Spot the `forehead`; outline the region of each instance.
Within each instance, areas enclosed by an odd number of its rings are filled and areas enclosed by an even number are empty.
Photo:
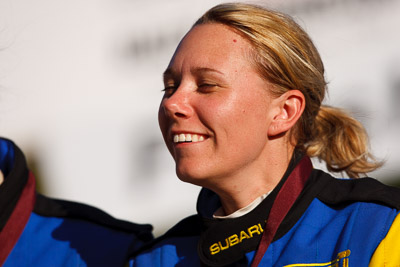
[[[245,55],[250,51],[250,46],[246,39],[245,39],[229,27],[221,24],[211,23],[213,24],[204,24],[196,26],[188,32],[179,45],[170,63],[168,68],[177,71],[182,71],[186,68],[195,67],[207,67],[218,68],[231,67],[235,65],[249,65]]]

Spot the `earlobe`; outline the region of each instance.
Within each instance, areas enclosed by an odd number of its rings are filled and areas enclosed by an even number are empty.
[[[268,136],[273,137],[284,133],[290,130],[294,126],[301,116],[304,110],[305,106],[305,99],[303,94],[298,90],[290,90],[273,101],[276,101],[277,108],[272,121],[268,129]]]

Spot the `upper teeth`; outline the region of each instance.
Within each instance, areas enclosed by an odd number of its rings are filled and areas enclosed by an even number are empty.
[[[182,142],[197,142],[204,141],[204,136],[195,134],[186,134],[180,133],[182,134],[175,134],[173,137],[174,144],[175,143]]]

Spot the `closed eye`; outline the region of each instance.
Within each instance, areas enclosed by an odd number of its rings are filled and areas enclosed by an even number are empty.
[[[202,84],[198,86],[200,87],[198,88],[203,87],[213,87],[217,85],[213,84]]]
[[[217,86],[216,84],[207,83],[203,83],[199,85],[198,86],[198,91],[201,93],[208,93],[213,91]]]
[[[164,96],[170,96],[176,91],[177,87],[178,86],[165,86],[165,88],[161,90],[164,92]]]

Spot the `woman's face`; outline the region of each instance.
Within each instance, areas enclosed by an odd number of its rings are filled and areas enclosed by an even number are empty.
[[[238,175],[252,175],[266,165],[267,146],[269,141],[267,133],[273,116],[272,112],[274,99],[269,96],[269,84],[258,75],[249,62],[250,45],[247,41],[228,27],[220,24],[205,24],[194,27],[184,38],[178,47],[164,75],[165,93],[159,108],[159,123],[165,142],[175,161],[177,174],[181,180],[204,186],[212,181],[216,182],[225,177],[230,177]]]

